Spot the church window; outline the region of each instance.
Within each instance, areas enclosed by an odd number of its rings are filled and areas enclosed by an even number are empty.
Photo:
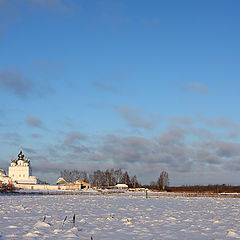
[[[21,177],[21,174],[19,174],[19,177]]]
[[[23,174],[23,177],[25,177],[25,174]]]

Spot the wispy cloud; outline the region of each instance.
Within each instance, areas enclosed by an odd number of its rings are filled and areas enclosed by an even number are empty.
[[[8,132],[4,134],[4,139],[6,139],[6,141],[14,142],[19,144],[19,143],[21,139],[21,135],[20,137],[19,133],[15,132]]]
[[[43,123],[41,119],[35,116],[29,116],[26,120],[27,125],[33,127],[41,128],[43,127]]]
[[[0,87],[1,87],[6,90],[18,97],[25,99],[31,96],[34,96],[43,97],[52,92],[52,89],[49,83],[44,81],[39,82],[27,77],[17,71],[3,70],[1,71],[0,72]]]
[[[221,141],[217,141],[210,144],[211,148],[216,150],[216,154],[220,157],[229,158],[235,157],[239,157],[240,155],[240,143],[227,142]]]
[[[5,70],[0,73],[0,86],[20,97],[23,98],[27,97],[32,91],[34,87],[34,82],[30,79],[20,74],[15,73],[7,70]]]
[[[205,118],[201,117],[200,120],[206,124],[211,127],[229,128],[234,129],[239,128],[240,130],[240,125],[237,123],[231,120],[225,118],[221,118],[215,119]]]
[[[32,148],[25,147],[24,146],[23,151],[29,154],[35,154],[36,153],[36,149]]]
[[[198,82],[188,82],[190,83],[186,83],[184,86],[184,90],[189,91],[200,93],[205,95],[209,93],[209,89],[208,88],[204,83]]]
[[[117,92],[117,88],[109,84],[104,83],[99,81],[93,81],[92,83],[94,87],[95,87],[102,90],[110,92],[115,93]]]
[[[31,137],[36,139],[41,138],[41,135],[36,133],[32,133],[31,136]]]
[[[125,106],[115,106],[114,108],[116,112],[118,112],[127,123],[130,127],[134,128],[151,129],[155,127],[156,125],[156,120],[151,117],[146,118],[144,115],[144,111],[143,111]]]
[[[187,135],[187,130],[184,129],[180,127],[176,126],[171,126],[170,128],[169,126],[167,133],[162,134],[161,137],[158,138],[158,142],[161,144],[165,145],[169,145],[169,144],[173,145],[181,143],[185,138],[186,133]]]
[[[74,131],[67,133],[65,139],[63,143],[65,145],[71,145],[79,142],[80,141],[85,140],[88,138],[85,135],[77,131]]]
[[[185,125],[189,125],[193,124],[194,120],[192,118],[188,117],[173,117],[168,121],[171,123],[181,124]]]
[[[110,92],[115,93],[119,91],[119,88],[115,86],[121,82],[126,79],[126,76],[123,74],[119,72],[113,72],[109,74],[100,75],[96,77],[97,80],[92,81],[92,84],[93,86],[102,90]]]

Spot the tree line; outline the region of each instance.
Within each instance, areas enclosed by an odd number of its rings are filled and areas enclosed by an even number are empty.
[[[92,174],[88,174],[88,173],[84,171],[74,170],[64,170],[60,172],[60,177],[64,178],[67,182],[74,182],[77,180],[81,180],[83,181],[91,184],[91,186],[102,187],[107,187],[114,186],[117,184],[125,184],[132,188],[136,188],[143,187],[138,181],[136,175],[132,176],[129,175],[127,171],[123,171],[120,167],[119,169],[108,169],[104,171],[98,170],[94,171]],[[149,185],[145,185],[149,188],[153,189],[166,190],[166,189],[169,185],[169,179],[168,174],[166,171],[162,171],[157,181],[153,182]]]
[[[92,174],[88,174],[88,173],[84,171],[74,170],[64,170],[60,172],[60,177],[64,178],[67,182],[74,182],[77,180],[81,180],[89,183],[93,186],[100,187],[105,187],[114,186],[117,184],[126,184],[130,187],[134,188],[139,187],[141,187],[141,185],[138,181],[136,175],[132,176],[129,175],[127,171],[122,171],[121,167],[120,169],[108,169],[104,171],[98,170],[94,171]]]
[[[90,174],[84,171],[74,170],[64,170],[60,172],[60,177],[64,178],[68,182],[74,182],[78,179],[91,184],[91,186],[102,187],[107,187],[114,186],[119,183],[127,184],[129,187],[134,188],[142,187],[147,188],[154,190],[160,190],[172,192],[210,192],[214,193],[229,192],[240,192],[240,186],[234,186],[222,184],[223,185],[200,185],[172,187],[169,186],[169,177],[167,171],[161,171],[157,181],[151,181],[149,185],[142,185],[137,179],[137,175],[130,176],[127,171],[123,171],[120,167],[120,169],[108,169],[104,171],[97,170]]]
[[[206,193],[234,193],[232,192],[240,193],[240,186],[233,186],[224,184],[220,185],[216,184],[217,185],[201,185],[185,186],[173,187],[169,187],[166,189],[170,192],[189,192]]]

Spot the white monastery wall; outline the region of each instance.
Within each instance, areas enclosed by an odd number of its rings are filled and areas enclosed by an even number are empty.
[[[81,190],[81,186],[79,185],[67,185],[61,186],[63,185],[49,185],[33,184],[14,184],[15,187],[24,189],[29,190]]]

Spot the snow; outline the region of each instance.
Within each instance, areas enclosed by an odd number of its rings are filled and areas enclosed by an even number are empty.
[[[236,198],[169,197],[151,196],[147,199],[143,196],[119,195],[113,195],[109,196],[103,195],[7,195],[0,195],[0,239],[89,239],[97,240],[102,239],[107,240],[114,239],[118,240],[135,239],[137,240],[180,239],[240,239],[240,229],[239,225],[240,215],[240,199]],[[74,213],[76,217],[75,224],[73,220]]]

